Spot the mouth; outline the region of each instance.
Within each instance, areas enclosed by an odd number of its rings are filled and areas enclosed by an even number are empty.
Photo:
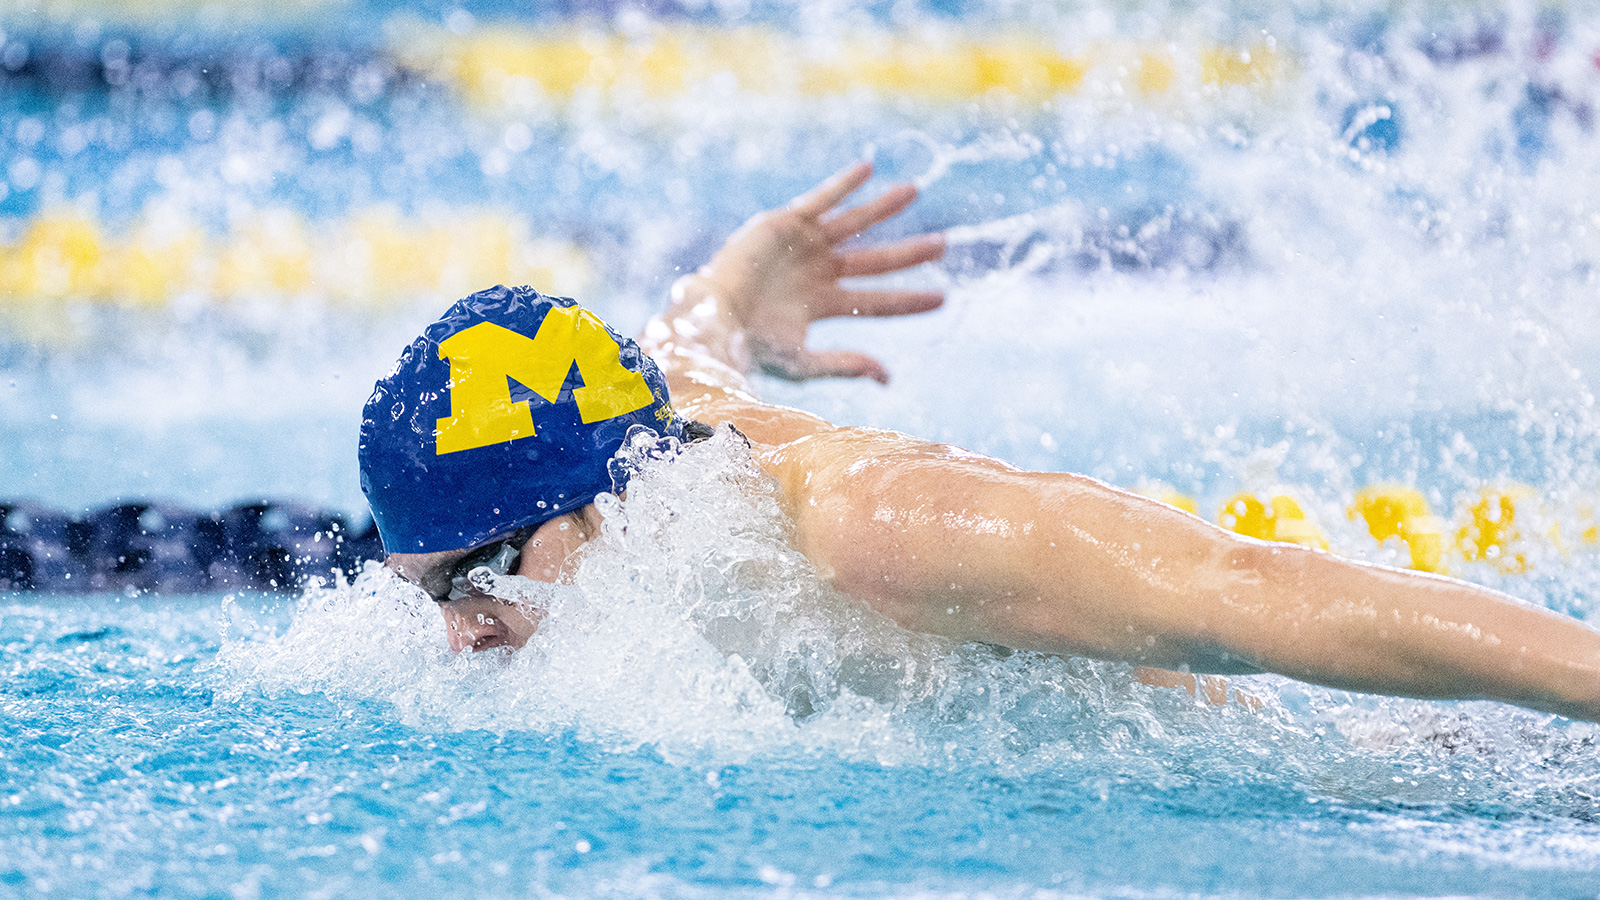
[[[475,653],[499,647],[517,648],[510,630],[495,618],[485,622],[481,622],[475,627],[468,626],[461,622],[447,621],[447,635],[449,648],[453,653],[470,652]]]
[[[508,647],[513,646],[507,635],[496,632],[478,637],[467,649],[474,653],[498,647]]]

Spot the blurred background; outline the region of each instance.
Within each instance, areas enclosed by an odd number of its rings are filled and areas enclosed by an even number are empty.
[[[948,229],[950,257],[903,280],[949,290],[948,308],[913,321],[831,323],[816,340],[882,354],[896,384],[766,384],[768,396],[843,420],[901,428],[1040,468],[1082,471],[1177,502],[1229,527],[1419,568],[1522,577],[1542,558],[1563,569],[1560,605],[1582,607],[1570,576],[1596,545],[1593,394],[1600,217],[1594,106],[1600,94],[1600,35],[1592,3],[1024,2],[1013,0],[598,2],[5,2],[0,17],[0,499],[27,499],[74,516],[107,504],[153,501],[204,510],[263,500],[298,502],[362,520],[353,446],[361,403],[400,347],[458,296],[501,281],[580,298],[631,331],[744,219],[863,155],[880,167],[869,193],[902,178],[923,186],[923,200],[882,236]]]
[[[1500,706],[1365,698],[1261,676],[1239,682],[1263,703],[1215,708],[1135,683],[1125,667],[910,636],[839,602],[793,553],[733,455],[690,454],[661,472],[677,517],[669,540],[598,558],[523,652],[450,655],[431,603],[379,575],[287,599],[280,590],[355,561],[341,538],[365,527],[355,459],[361,406],[403,346],[461,295],[503,281],[579,298],[630,332],[742,221],[863,156],[879,168],[863,196],[911,179],[923,198],[880,236],[945,230],[949,256],[896,280],[948,292],[943,310],[905,320],[826,322],[813,343],[878,353],[893,383],[758,383],[764,396],[846,422],[897,428],[1041,469],[1086,472],[1247,534],[1482,582],[1593,623],[1600,563],[1600,133],[1600,4],[1589,2],[1018,0],[511,2],[0,1],[0,672],[0,896],[880,896],[1595,896],[1600,887],[1600,745],[1595,728]]]

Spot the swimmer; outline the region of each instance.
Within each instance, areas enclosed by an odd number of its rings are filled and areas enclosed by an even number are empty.
[[[748,438],[754,460],[774,481],[797,547],[834,588],[910,630],[1022,649],[1132,663],[1149,682],[1196,689],[1195,674],[1271,673],[1343,690],[1435,699],[1492,699],[1579,719],[1600,720],[1600,633],[1572,619],[1464,581],[1347,560],[1317,550],[1241,537],[1180,510],[1079,475],[1028,471],[957,448],[873,428],[835,426],[809,413],[760,402],[748,378],[753,369],[790,380],[833,377],[889,378],[881,363],[859,352],[810,350],[806,342],[809,324],[830,317],[907,315],[935,309],[943,300],[938,291],[849,289],[841,279],[902,271],[942,257],[944,239],[934,234],[876,247],[850,247],[848,241],[907,208],[917,192],[904,184],[856,207],[840,207],[872,174],[859,163],[779,209],[758,215],[737,231],[705,267],[675,284],[669,309],[648,323],[636,344],[578,306],[522,288],[495,288],[462,300],[407,349],[365,407],[361,451],[363,485],[388,552],[386,565],[437,600],[452,650],[521,647],[539,625],[538,613],[484,595],[472,577],[480,569],[554,582],[571,577],[582,546],[599,532],[595,495],[624,488],[607,466],[631,428],[642,426],[685,440],[727,423]]]

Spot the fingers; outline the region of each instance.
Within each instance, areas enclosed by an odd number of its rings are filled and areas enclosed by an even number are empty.
[[[796,352],[778,354],[756,352],[754,361],[764,374],[793,382],[802,382],[816,378],[841,378],[868,377],[882,384],[888,384],[889,376],[885,367],[874,358],[857,352],[840,350],[812,351],[802,349]]]
[[[871,378],[881,384],[889,384],[888,370],[877,360],[864,354],[851,351],[831,350],[808,352],[799,362],[803,378],[837,377],[842,378],[865,377]]]
[[[867,181],[873,172],[871,164],[863,161],[855,164],[837,173],[813,189],[790,202],[789,208],[811,217],[819,217],[836,206],[846,197]]]
[[[918,190],[913,184],[900,184],[866,203],[843,211],[822,224],[824,236],[830,243],[838,244],[902,212],[917,198]],[[819,219],[865,183],[872,175],[872,164],[861,162],[840,171],[810,191],[791,201],[787,208],[804,216]]]
[[[933,234],[916,237],[884,246],[845,252],[838,255],[839,277],[843,278],[880,275],[898,271],[941,258],[945,251],[946,242],[943,234]]]
[[[830,242],[836,244],[861,233],[873,226],[901,212],[917,198],[917,188],[910,184],[900,184],[872,200],[842,212],[833,218],[823,223],[823,233]]]
[[[945,297],[939,291],[883,290],[879,291],[841,291],[837,297],[831,300],[827,309],[818,309],[816,318],[855,316],[868,317],[889,317],[927,312],[942,306]]]

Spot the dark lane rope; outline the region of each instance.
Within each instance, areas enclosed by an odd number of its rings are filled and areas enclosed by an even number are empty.
[[[33,591],[65,593],[150,591],[177,594],[239,589],[294,592],[319,578],[328,583],[352,578],[365,560],[382,558],[382,544],[371,522],[358,533],[343,516],[295,503],[248,503],[215,512],[200,512],[160,503],[127,503],[94,510],[78,518],[28,502],[0,502],[0,591]]]

